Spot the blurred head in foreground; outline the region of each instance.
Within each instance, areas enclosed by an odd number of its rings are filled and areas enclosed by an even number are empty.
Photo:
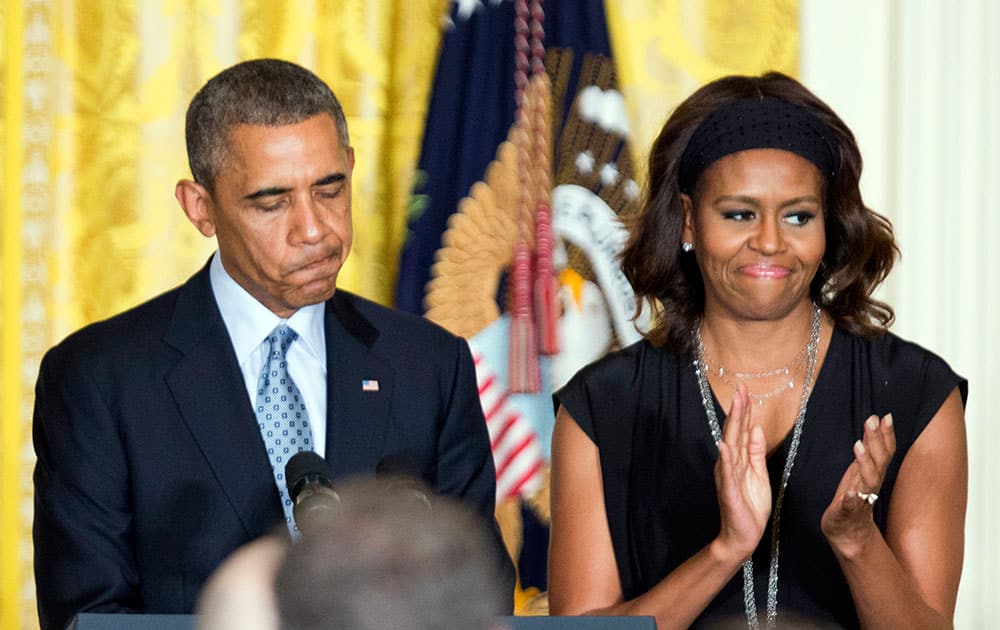
[[[504,608],[499,566],[480,520],[463,506],[443,497],[430,497],[431,491],[416,492],[413,483],[394,486],[369,480],[358,480],[336,487],[341,499],[338,509],[309,536],[292,545],[276,576],[277,600],[282,627],[287,630],[317,630],[321,628],[428,630],[497,628],[496,617]]]
[[[287,536],[280,534],[265,536],[245,545],[229,556],[212,575],[200,595],[197,608],[196,624],[197,630],[278,630],[279,622],[274,587],[275,576],[285,556],[288,544]]]
[[[314,522],[309,534],[291,545],[282,535],[264,537],[239,549],[217,570],[204,589],[198,607],[198,628],[214,630],[315,630],[332,628],[356,630],[443,630],[456,628],[482,630],[501,628],[496,619],[506,607],[502,587],[501,572],[489,538],[479,518],[458,502],[432,495],[431,491],[411,479],[393,481],[365,479],[349,481],[336,487],[340,501],[324,520]]]

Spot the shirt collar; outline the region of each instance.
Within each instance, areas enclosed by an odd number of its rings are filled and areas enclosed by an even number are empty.
[[[282,322],[286,322],[298,335],[308,353],[317,359],[322,366],[326,367],[326,353],[324,319],[325,303],[319,303],[302,307],[286,320],[279,317],[262,304],[235,281],[222,266],[220,255],[216,252],[210,264],[210,283],[219,309],[233,344],[239,365],[243,365],[251,353],[259,347],[269,333]]]

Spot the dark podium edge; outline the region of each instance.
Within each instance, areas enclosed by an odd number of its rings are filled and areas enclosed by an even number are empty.
[[[557,617],[535,616],[508,616],[497,618],[511,630],[657,630],[653,617]],[[67,630],[194,630],[196,617],[192,615],[131,614],[114,614],[80,613],[67,625]]]

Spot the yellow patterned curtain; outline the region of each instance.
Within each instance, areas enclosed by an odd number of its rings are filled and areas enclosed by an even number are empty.
[[[306,65],[330,83],[343,103],[357,156],[354,184],[356,245],[341,278],[342,285],[385,303],[391,299],[397,250],[405,233],[405,211],[411,172],[416,160],[446,0],[141,0],[0,0],[0,79],[3,93],[0,132],[0,198],[3,204],[0,261],[0,307],[2,311],[0,448],[0,625],[4,629],[36,627],[30,529],[32,505],[30,419],[38,363],[44,350],[74,329],[138,303],[185,280],[204,263],[214,246],[187,223],[172,196],[175,181],[188,175],[183,136],[183,119],[189,98],[211,76],[230,64],[252,57],[279,57]]]
[[[619,86],[624,95],[632,125],[633,149],[639,158],[637,163],[643,170],[648,149],[673,107],[700,85],[727,74],[758,74],[772,69],[795,77],[798,72],[799,45],[798,30],[798,0],[605,0],[611,39],[619,73]]]
[[[183,118],[188,99],[211,75],[239,60],[262,56],[282,57],[310,67],[331,84],[344,104],[357,157],[354,185],[356,244],[341,278],[343,286],[387,304],[391,299],[398,250],[405,233],[405,208],[440,37],[440,15],[450,0],[0,0],[0,354],[0,630],[36,627],[30,529],[32,507],[30,418],[37,367],[44,350],[74,329],[128,307],[183,281],[205,261],[213,246],[186,223],[172,196],[174,181],[188,175],[183,140]],[[673,104],[701,82],[729,72],[797,71],[798,40],[796,0],[608,0],[606,6],[623,89],[632,115],[636,152],[641,156]]]

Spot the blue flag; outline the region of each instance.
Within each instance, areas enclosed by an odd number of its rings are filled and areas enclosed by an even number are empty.
[[[451,12],[449,26],[444,36],[432,90],[408,227],[408,235],[401,254],[396,296],[396,307],[415,313],[424,313],[423,299],[435,253],[440,247],[449,216],[457,210],[458,202],[468,194],[473,184],[483,179],[486,167],[494,158],[499,144],[506,139],[515,116],[514,79],[514,3],[510,0],[484,0],[477,2],[456,2]],[[585,53],[610,58],[611,52],[602,0],[550,0],[545,3],[545,44],[548,49],[556,48],[574,52],[569,85],[575,85]],[[562,106],[568,110],[575,94],[566,94]],[[470,5],[474,7],[469,13],[462,8]]]
[[[628,237],[618,215],[633,211],[638,195],[627,145],[629,127],[623,98],[617,86],[602,0],[550,0],[544,3],[544,38],[551,139],[552,226],[561,315],[557,325],[562,352],[540,360],[542,391],[537,394],[515,394],[507,390],[507,280],[517,227],[511,213],[518,187],[510,137],[515,118],[515,6],[511,0],[460,0],[454,5],[438,62],[408,222],[409,234],[401,256],[396,306],[425,316],[468,339],[474,355],[482,405],[490,433],[497,472],[498,510],[506,539],[513,529],[521,595],[544,591],[549,510],[546,473],[554,414],[550,395],[578,369],[613,349],[636,341],[634,296],[618,267],[617,256]],[[511,517],[517,526],[504,527]]]

